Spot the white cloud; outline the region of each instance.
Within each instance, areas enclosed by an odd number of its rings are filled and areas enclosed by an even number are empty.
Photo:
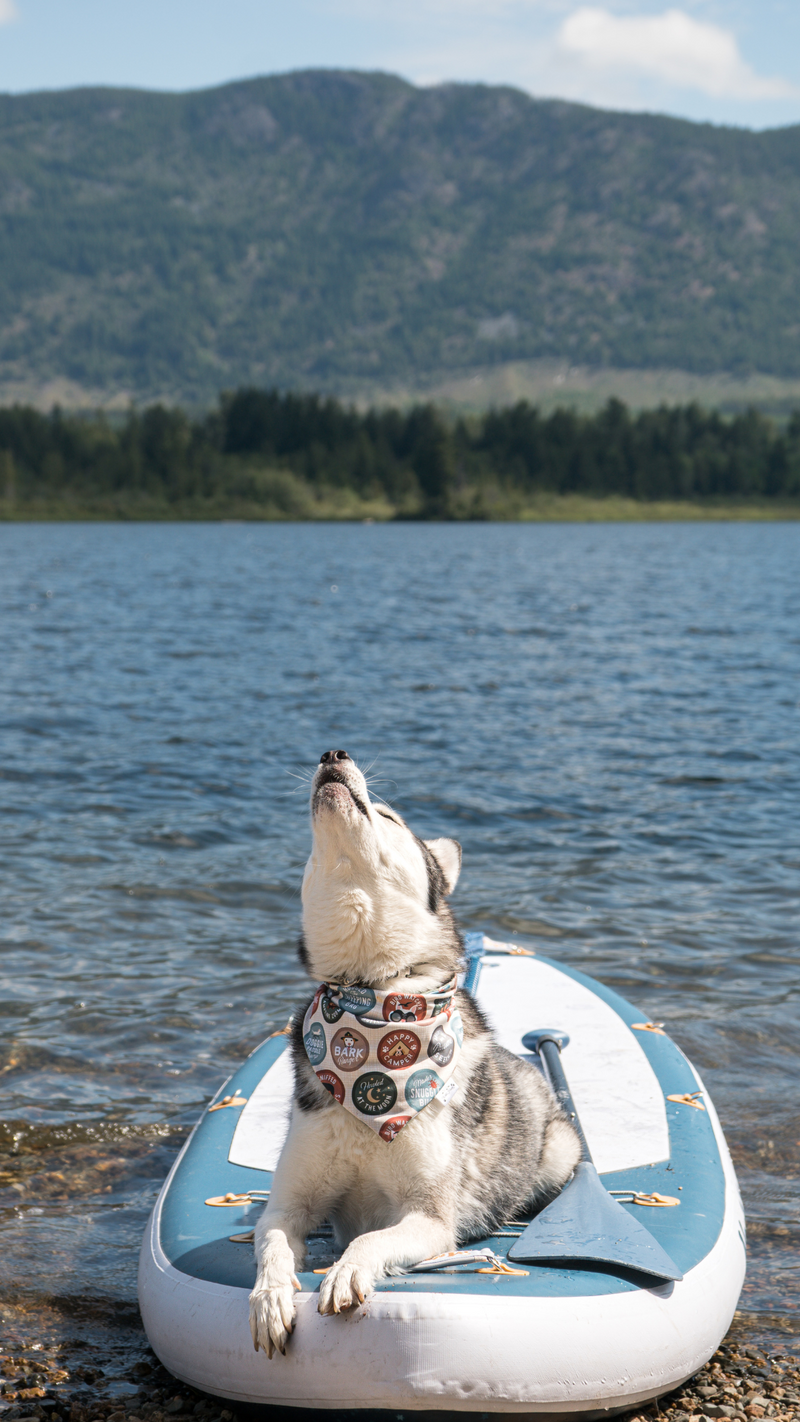
[[[12,0],[0,0],[0,25],[11,22],[17,18],[17,12]]]
[[[758,75],[741,57],[734,34],[713,24],[696,20],[677,8],[658,15],[615,16],[606,10],[587,6],[577,10],[564,21],[557,34],[557,48],[564,56],[596,70],[619,70],[649,75],[683,88],[694,89],[711,96],[751,100],[796,98],[799,91],[785,79]]]

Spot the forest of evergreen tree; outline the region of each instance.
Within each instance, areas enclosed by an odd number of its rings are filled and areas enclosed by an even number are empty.
[[[727,418],[694,404],[632,412],[616,399],[592,416],[563,407],[545,416],[525,401],[476,416],[450,417],[432,405],[360,411],[330,398],[249,388],[222,395],[212,412],[195,416],[159,403],[119,418],[52,411],[49,415],[21,405],[0,409],[0,503],[18,510],[39,501],[67,506],[111,499],[132,511],[155,503],[172,510],[215,511],[236,503],[252,510],[255,516],[308,517],[322,496],[347,490],[360,501],[381,500],[398,517],[439,518],[503,516],[537,494],[617,496],[643,501],[800,499],[800,411],[781,427],[754,409]]]

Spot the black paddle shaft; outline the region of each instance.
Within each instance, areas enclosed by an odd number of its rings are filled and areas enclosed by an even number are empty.
[[[576,1130],[580,1141],[583,1160],[592,1163],[592,1158],[575,1106],[561,1060],[561,1047],[567,1045],[569,1038],[563,1033],[552,1031],[540,1031],[526,1034],[523,1040],[523,1046],[537,1053],[543,1061],[552,1088],[560,1105]]]

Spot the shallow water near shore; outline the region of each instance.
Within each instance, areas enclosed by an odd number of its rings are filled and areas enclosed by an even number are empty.
[[[3,854],[0,1023],[0,1326],[12,1348],[37,1337],[103,1369],[106,1396],[134,1395],[131,1367],[145,1352],[136,1307],[136,1260],[146,1217],[174,1155],[215,1087],[268,1032],[282,1026],[306,982],[294,955],[302,871],[309,845],[305,780],[324,749],[343,745],[421,835],[454,835],[464,846],[464,871],[453,902],[463,927],[518,941],[601,978],[665,1024],[705,1077],[729,1138],[749,1221],[749,1272],[733,1331],[742,1342],[792,1346],[798,1330],[800,1182],[797,1103],[800,823],[800,526],[798,525],[558,526],[0,525],[0,830]]]

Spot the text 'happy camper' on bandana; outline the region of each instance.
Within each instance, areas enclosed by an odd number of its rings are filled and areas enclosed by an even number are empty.
[[[438,1096],[446,1103],[457,1087],[444,1090],[453,1075],[463,1042],[464,1031],[461,1016],[453,1004],[457,983],[456,977],[439,989],[424,995],[327,983],[320,984],[306,1014],[302,1030],[305,1050],[318,1078],[339,1104],[374,1130],[384,1141],[391,1142],[407,1123]]]

